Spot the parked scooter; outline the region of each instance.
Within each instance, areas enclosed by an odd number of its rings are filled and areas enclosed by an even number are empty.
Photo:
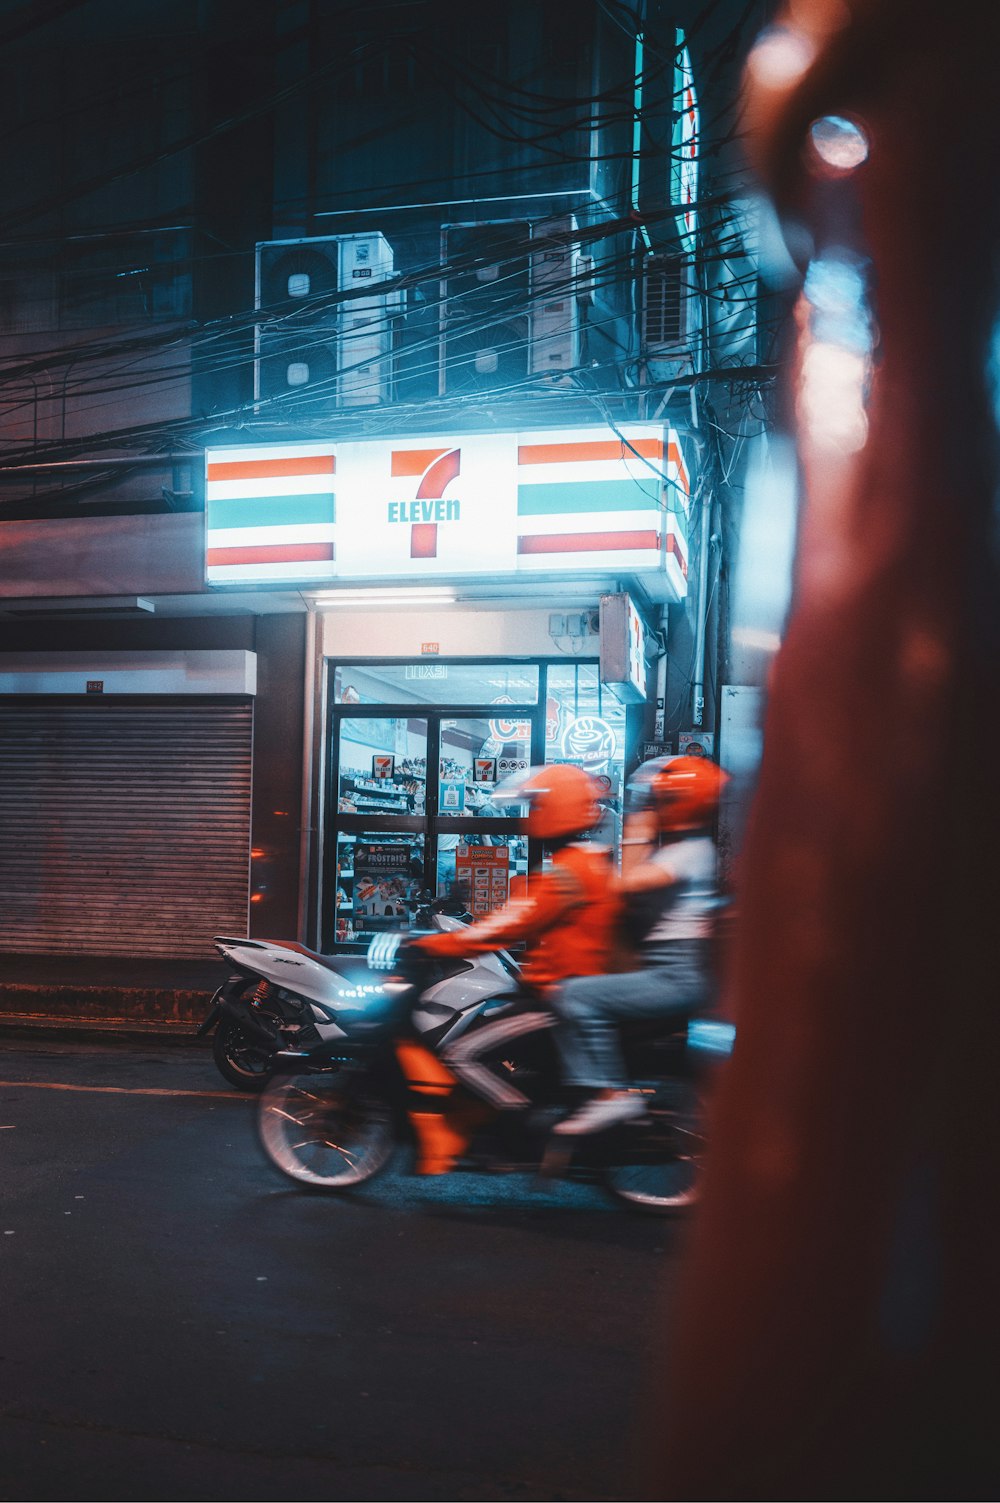
[[[197,1031],[198,1038],[213,1030],[213,1059],[222,1076],[237,1089],[258,1093],[267,1085],[278,1050],[319,1046],[337,1030],[331,1019],[345,1002],[371,998],[373,978],[364,955],[324,956],[295,943],[218,936],[213,943],[232,968],[232,974],[212,997],[207,1015]],[[449,1015],[488,997],[513,990],[517,984],[517,966],[509,953],[498,952],[472,964],[460,962],[451,968],[452,978],[445,1002],[436,994],[425,998],[429,1017]],[[433,901],[427,893],[419,902],[411,904],[415,923],[423,929],[455,929],[471,921],[472,915],[447,900]]]
[[[279,1050],[258,1110],[259,1133],[265,1154],[286,1176],[304,1185],[333,1192],[356,1188],[385,1168],[400,1145],[414,1143],[413,1123],[429,1106],[420,1083],[407,1079],[399,1059],[400,1045],[417,1042],[436,1055],[462,1035],[518,1008],[537,1013],[537,1005],[513,989],[513,976],[495,991],[484,990],[479,972],[491,956],[477,963],[444,963],[398,946],[401,935],[378,936],[350,974],[310,993],[320,1042]],[[528,1172],[599,1182],[618,1200],[633,1208],[662,1214],[682,1210],[694,1201],[705,1143],[702,1107],[706,1066],[732,1052],[734,1029],[724,1022],[693,1019],[678,1028],[676,1018],[626,1026],[624,1041],[630,1076],[646,1097],[645,1115],[594,1137],[567,1139],[551,1132],[566,1108],[550,1027],[537,1028],[503,1044],[501,1058],[483,1061],[507,1074],[531,1104],[525,1111],[497,1113],[469,1102],[477,1128],[454,1167],[459,1170]]]

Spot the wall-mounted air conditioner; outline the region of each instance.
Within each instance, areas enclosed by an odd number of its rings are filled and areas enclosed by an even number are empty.
[[[689,257],[672,253],[657,253],[646,257],[641,268],[641,334],[644,357],[648,360],[665,363],[689,371],[694,366],[697,340],[697,302],[694,265]]]
[[[574,239],[578,225],[572,215],[564,215],[537,221],[514,220],[443,226],[441,243],[440,326],[439,392],[452,395],[515,386],[531,375],[563,376],[580,364],[580,255]]]
[[[255,305],[260,317],[255,334],[255,399],[263,408],[297,393],[328,397],[332,405],[347,407],[377,404],[389,400],[392,380],[392,320],[401,310],[401,293],[384,291],[384,284],[393,277],[393,249],[379,232],[365,234],[265,242],[257,245]],[[369,294],[367,288],[383,288]]]
[[[574,215],[564,215],[533,223],[532,230],[531,274],[531,320],[529,368],[532,375],[558,376],[574,369],[580,364],[580,257],[578,244],[573,242],[578,228]]]
[[[457,395],[518,384],[527,375],[530,337],[530,224],[525,221],[509,221],[444,225],[441,234],[441,260],[443,271],[440,289],[439,393]]]

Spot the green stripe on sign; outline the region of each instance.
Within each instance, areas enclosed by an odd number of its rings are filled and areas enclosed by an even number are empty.
[[[207,502],[207,525],[212,530],[266,526],[286,526],[328,524],[335,521],[335,498],[331,493],[279,496],[209,498]]]
[[[518,515],[535,515],[622,511],[659,511],[659,489],[655,476],[650,475],[649,482],[638,483],[630,480],[619,480],[538,484],[521,484],[518,488]]]

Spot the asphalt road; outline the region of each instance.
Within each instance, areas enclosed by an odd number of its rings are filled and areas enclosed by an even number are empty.
[[[629,1499],[639,1494],[643,1438],[661,1386],[664,1317],[684,1229],[615,1208],[596,1188],[557,1184],[539,1193],[525,1177],[459,1175],[420,1181],[394,1169],[349,1199],[310,1194],[284,1180],[256,1146],[253,1102],[224,1086],[204,1049],[0,1043],[0,1152],[4,1192],[0,1217],[0,1498],[6,1500]]]

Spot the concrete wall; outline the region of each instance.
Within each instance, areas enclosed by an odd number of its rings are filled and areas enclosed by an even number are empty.
[[[558,655],[548,631],[548,610],[520,610],[511,608],[488,610],[451,608],[420,612],[416,610],[385,607],[380,610],[351,611],[339,608],[325,614],[322,627],[323,656],[334,659],[362,657],[420,658],[423,643],[438,643],[440,656],[553,656]],[[597,653],[597,638],[586,639],[591,657]]]
[[[23,597],[195,593],[204,591],[204,518],[200,512],[126,516],[92,516],[0,522],[0,597]]]

